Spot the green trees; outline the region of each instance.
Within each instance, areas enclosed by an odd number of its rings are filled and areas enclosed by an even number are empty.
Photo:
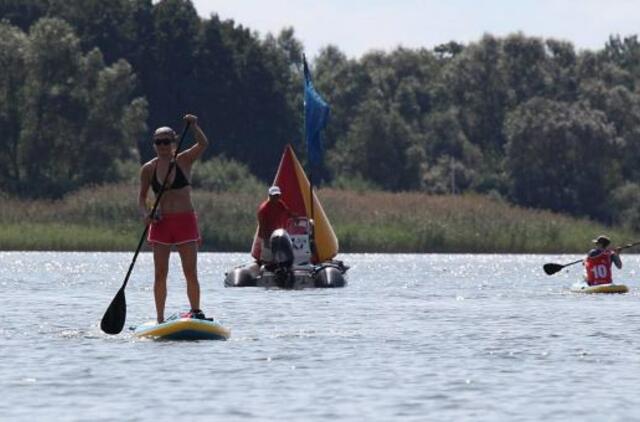
[[[134,85],[134,77],[130,65],[122,60],[105,68],[100,50],[94,50],[83,56],[78,39],[69,25],[60,19],[40,19],[32,26],[28,36],[6,23],[0,24],[0,32],[4,41],[2,67],[4,99],[4,108],[0,122],[6,148],[2,148],[2,185],[5,190],[27,196],[45,196],[56,197],[85,184],[115,180],[116,160],[128,158],[133,141],[145,127],[146,106],[143,100],[130,101]]]
[[[331,106],[329,125],[324,135],[325,161],[314,177],[316,183],[344,186],[374,186],[391,191],[418,190],[433,193],[490,193],[523,205],[553,209],[609,220],[636,219],[640,180],[640,44],[635,36],[612,36],[600,51],[576,51],[570,42],[532,37],[517,33],[500,38],[489,34],[465,46],[452,41],[428,50],[398,48],[390,52],[372,51],[359,58],[349,58],[336,46],[326,46],[311,63],[316,88]],[[213,144],[204,157],[205,162],[221,155],[233,161],[205,165],[209,185],[224,170],[249,180],[248,171],[264,183],[272,178],[284,145],[292,142],[304,162],[301,56],[304,49],[291,27],[274,34],[260,34],[216,15],[200,18],[190,0],[68,0],[6,0],[0,8],[0,96],[0,190],[18,194],[58,196],[81,185],[117,180],[124,171],[130,178],[133,158],[144,161],[154,154],[147,137],[152,128],[168,124],[180,131],[180,117],[188,111],[198,115]]]
[[[49,0],[4,0],[0,2],[0,19],[4,19],[9,21],[14,25],[26,32],[32,24],[41,17],[45,16],[49,7]]]
[[[265,184],[260,183],[256,177],[251,174],[247,166],[240,163],[234,160],[229,160],[222,158],[216,157],[202,163],[198,162],[194,167],[192,177],[193,186],[197,188],[203,188],[210,191],[223,192],[227,191],[252,193],[262,196],[266,188]]]
[[[151,0],[81,1],[48,1],[26,0],[1,5],[1,17],[15,20],[28,29],[42,15],[56,16],[70,24],[78,35],[70,48],[77,57],[64,61],[34,57],[56,72],[70,76],[65,84],[57,84],[57,107],[48,107],[39,114],[39,125],[60,127],[56,139],[83,131],[80,127],[88,123],[87,136],[95,138],[107,119],[111,130],[135,137],[141,162],[153,155],[147,133],[140,133],[140,128],[132,130],[132,115],[142,119],[148,128],[164,125],[181,126],[181,115],[191,111],[199,115],[204,129],[215,142],[205,158],[222,153],[246,163],[253,173],[265,180],[271,177],[285,143],[301,143],[300,77],[294,58],[299,62],[302,48],[290,27],[276,37],[261,39],[254,33],[230,21],[221,22],[215,15],[206,20],[199,18],[190,0],[164,0],[153,4]],[[4,73],[4,85],[10,88],[2,99],[5,122],[20,114],[25,119],[28,112],[10,98],[26,88],[22,86],[26,82]],[[5,175],[0,190],[27,192],[39,196],[39,187],[29,186],[36,179],[16,179],[15,165],[2,168]],[[83,183],[112,180],[114,176],[109,163],[102,167],[78,170],[78,177],[60,192]],[[32,109],[43,100],[38,91],[49,89],[46,83],[28,83],[29,99]],[[48,143],[37,139],[38,128],[28,128],[23,131],[23,144]],[[114,130],[113,125],[118,119],[106,116],[103,111],[108,108],[109,112],[129,116],[123,127]],[[1,153],[6,161],[16,162],[16,148],[8,148]],[[125,105],[121,98],[128,95],[145,97]],[[93,96],[93,88],[113,98],[107,99]],[[100,68],[106,64],[111,70],[99,77]],[[18,46],[3,52],[7,60]],[[8,182],[18,185],[27,184],[24,189],[14,189]],[[93,149],[96,159],[104,158],[98,149]],[[99,58],[91,51],[97,47],[102,53]],[[83,65],[92,72],[81,76]],[[126,75],[135,73],[139,78],[128,80]],[[43,42],[37,48],[50,48]],[[63,180],[61,173],[52,178]],[[2,41],[11,44],[12,37]],[[84,92],[90,95],[85,99],[81,98]],[[24,79],[19,71],[15,76]]]
[[[247,30],[239,28],[226,33],[228,45],[233,53],[233,66],[235,83],[232,87],[230,103],[220,103],[214,98],[209,100],[214,102],[217,109],[226,108],[231,118],[226,123],[228,132],[222,135],[220,141],[222,151],[231,159],[241,160],[248,165],[251,171],[264,181],[271,179],[279,161],[284,145],[292,143],[301,131],[297,128],[302,124],[301,94],[302,84],[294,86],[289,83],[292,69],[288,61],[288,52],[280,45],[269,40],[264,43],[257,39]],[[219,117],[214,114],[210,117],[216,121]],[[215,126],[212,134],[217,135]],[[297,96],[291,92],[301,92]]]
[[[129,0],[111,0],[107,1],[95,0],[49,0],[50,5],[47,12],[49,16],[63,19],[72,26],[78,37],[82,50],[89,51],[96,47],[100,48],[106,63],[110,64],[118,60],[129,56],[128,50],[134,43],[135,32],[129,17],[133,10],[135,3]]]
[[[19,154],[21,127],[21,111],[23,107],[24,97],[23,93],[25,76],[24,71],[26,58],[24,53],[28,44],[28,40],[25,34],[17,28],[0,22],[0,93],[1,97],[0,104],[0,133],[2,133],[2,141],[0,151],[0,179],[6,190],[15,190],[8,187],[9,182],[21,180],[23,171]]]
[[[388,112],[383,108],[382,104],[373,98],[362,104],[348,134],[344,153],[351,156],[349,172],[355,175],[359,175],[386,189],[397,190],[401,188],[406,169],[406,148],[401,148],[409,139],[409,131],[406,125],[399,116],[397,112]]]
[[[363,178],[389,190],[418,189],[435,193],[475,191],[496,193],[519,204],[589,216],[608,221],[637,213],[630,199],[638,190],[630,187],[640,183],[637,163],[640,158],[640,114],[638,86],[640,49],[635,37],[611,39],[602,52],[576,53],[571,43],[527,37],[521,33],[502,38],[485,35],[479,42],[464,46],[452,43],[436,47],[433,52],[397,50],[391,53],[370,53],[358,61],[346,59],[335,46],[326,49],[315,62],[319,88],[339,115],[332,118],[326,145],[335,145],[330,154],[330,173],[342,182],[344,174]],[[612,201],[619,204],[618,208],[610,206]]]
[[[515,109],[507,117],[505,131],[508,142],[506,150],[506,166],[509,177],[512,197],[520,204],[579,214],[585,212],[595,217],[604,218],[610,217],[607,199],[609,192],[619,181],[619,173],[614,160],[615,152],[615,131],[602,112],[592,110],[582,104],[568,104],[540,98],[534,98]]]

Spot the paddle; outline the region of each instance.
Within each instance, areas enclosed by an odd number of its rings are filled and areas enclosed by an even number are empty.
[[[126,318],[126,301],[124,292],[138,255],[146,237],[149,227],[147,224],[144,229],[123,283],[107,309],[101,321],[101,328],[103,332],[113,335],[121,332],[124,326]],[[156,197],[155,202],[149,215],[155,215],[158,206],[168,180],[168,178],[175,165],[177,156],[191,122],[187,122],[173,156],[161,187]]]
[[[564,268],[578,263],[584,261],[581,259],[570,263],[562,265],[563,264],[550,263],[544,264],[543,269],[547,275],[552,275]],[[628,244],[619,248],[620,249],[626,249],[640,244],[640,242],[633,242],[635,243]]]
[[[550,263],[544,264],[543,268],[545,272],[547,275],[551,275],[556,273],[562,269],[568,266],[570,266],[583,261],[583,259],[581,259],[567,264],[561,265],[562,264]]]

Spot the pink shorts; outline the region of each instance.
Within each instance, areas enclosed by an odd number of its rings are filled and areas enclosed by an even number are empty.
[[[196,241],[200,243],[201,239],[198,227],[197,215],[194,211],[186,212],[162,214],[160,220],[152,223],[150,227],[147,239],[149,243],[157,243],[167,245],[173,245],[186,243]]]

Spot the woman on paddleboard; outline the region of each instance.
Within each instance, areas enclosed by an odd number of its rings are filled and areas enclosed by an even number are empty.
[[[622,269],[622,263],[619,255],[622,248],[609,249],[610,239],[606,236],[602,235],[592,241],[596,247],[590,251],[584,261],[585,271],[585,280],[589,286],[595,285],[608,284],[613,283],[611,268],[613,263],[618,269]]]
[[[147,195],[150,187],[157,196],[161,189],[177,147],[178,138],[174,130],[169,127],[161,127],[155,130],[152,140],[157,157],[142,165],[140,173],[140,187],[138,201],[140,211],[146,225],[150,225],[147,239],[152,248],[155,268],[154,293],[158,324],[163,322],[167,290],[166,286],[171,248],[175,246],[180,256],[187,285],[187,294],[191,308],[187,317],[204,319],[205,315],[200,308],[200,288],[197,273],[197,257],[198,247],[201,242],[197,218],[191,199],[191,170],[193,162],[200,157],[208,145],[207,138],[199,126],[197,117],[188,113],[183,118],[190,126],[195,136],[196,143],[190,148],[178,153],[175,164],[168,177],[155,216],[150,216],[147,204]]]

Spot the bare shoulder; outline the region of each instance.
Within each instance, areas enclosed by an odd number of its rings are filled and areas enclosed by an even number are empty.
[[[150,168],[154,165],[157,160],[157,157],[156,157],[152,159],[143,164],[142,167],[143,170],[149,168]]]
[[[143,164],[141,168],[140,173],[145,175],[150,173],[152,170],[154,166],[156,161],[157,161],[157,157],[156,157]]]

